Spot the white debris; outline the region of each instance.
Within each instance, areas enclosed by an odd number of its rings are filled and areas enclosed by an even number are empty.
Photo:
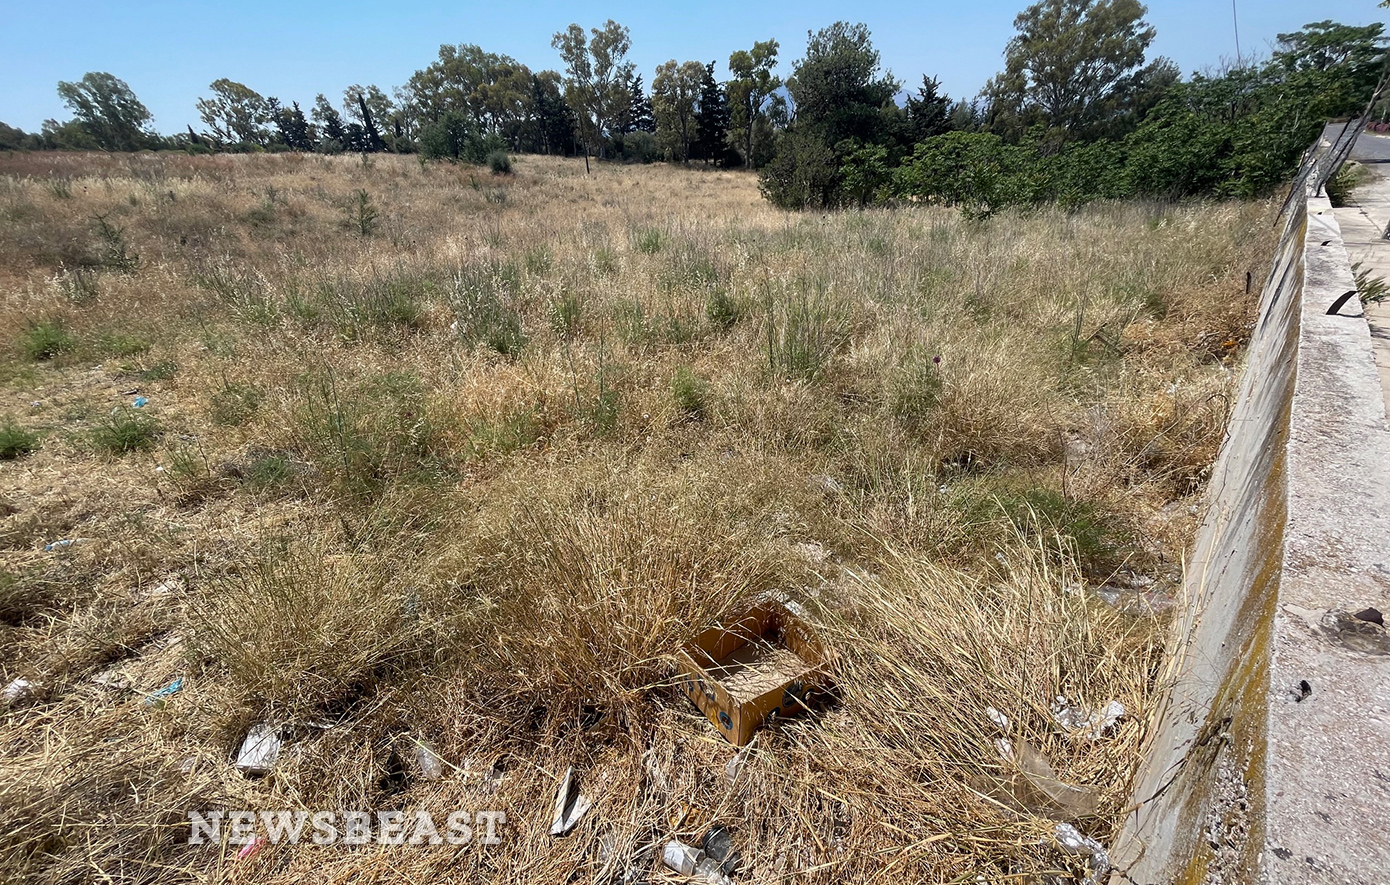
[[[667,867],[683,875],[689,876],[694,875],[698,865],[706,858],[703,850],[673,839],[664,846],[662,860]]]
[[[751,749],[751,744],[739,749],[726,765],[725,770],[727,778],[731,784],[736,781],[743,767],[747,757]]]
[[[0,694],[0,701],[5,707],[26,702],[34,698],[38,693],[38,686],[33,682],[22,678],[18,678],[8,683]]]
[[[1057,825],[1055,832],[1056,841],[1063,850],[1073,855],[1089,856],[1090,860],[1088,864],[1091,872],[1083,881],[1083,885],[1096,885],[1105,879],[1111,868],[1111,862],[1105,849],[1099,842],[1084,836],[1072,824],[1062,823]]]
[[[250,728],[238,752],[235,767],[244,774],[252,776],[262,776],[270,773],[276,763],[282,745],[278,727],[269,723],[258,723]]]
[[[997,728],[1002,732],[1007,733],[1010,728],[1010,722],[1007,716],[996,708],[991,706],[986,708],[986,715]]]
[[[1058,695],[1051,706],[1052,717],[1057,724],[1066,731],[1072,732],[1087,730],[1089,738],[1094,741],[1099,740],[1114,727],[1117,722],[1127,714],[1123,704],[1117,700],[1110,700],[1099,712],[1075,705],[1064,696]]]
[[[421,778],[426,781],[438,781],[443,775],[443,764],[441,759],[430,746],[422,742],[417,742],[414,753],[416,764],[419,769]]]
[[[567,770],[557,790],[554,820],[549,831],[550,835],[563,835],[573,829],[583,815],[591,806],[591,800],[579,793],[574,775],[574,769],[571,765]]]
[[[1001,758],[1007,762],[1013,762],[1015,759],[1015,754],[1012,742],[1006,738],[999,738],[995,740],[996,748]]]

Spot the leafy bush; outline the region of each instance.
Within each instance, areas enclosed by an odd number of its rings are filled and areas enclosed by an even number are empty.
[[[65,323],[60,319],[46,319],[28,324],[21,335],[21,349],[25,357],[32,361],[43,361],[50,360],[65,352],[72,350],[76,345],[74,338],[68,333]]]
[[[90,440],[95,447],[113,454],[118,454],[151,449],[161,431],[159,423],[152,415],[122,406],[101,420],[91,431]]]
[[[833,150],[814,133],[799,131],[789,131],[782,136],[777,152],[772,161],[760,172],[759,185],[762,194],[774,205],[784,209],[833,208],[840,205],[842,200],[839,163]]]
[[[39,443],[39,435],[22,428],[12,416],[6,416],[3,422],[0,422],[0,460],[13,460],[37,450]]]
[[[695,374],[689,366],[683,365],[678,367],[672,381],[672,394],[677,410],[683,417],[693,420],[702,420],[707,414],[708,383],[705,379]]]
[[[513,165],[510,157],[504,150],[493,150],[488,153],[485,159],[488,167],[493,174],[502,175],[502,174],[509,175],[513,173]]]
[[[240,426],[249,421],[259,406],[264,395],[262,389],[253,385],[228,384],[212,395],[210,417],[215,424],[223,426]]]
[[[490,133],[479,133],[469,117],[454,111],[443,114],[438,120],[426,125],[421,129],[418,143],[422,159],[444,159],[480,165],[489,161],[489,156],[495,152],[505,151],[506,145],[498,135]]]

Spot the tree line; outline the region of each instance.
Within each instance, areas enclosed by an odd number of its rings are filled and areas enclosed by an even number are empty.
[[[952,100],[929,75],[910,92],[883,65],[865,25],[839,22],[808,35],[806,49],[785,80],[777,75],[780,44],[771,38],[730,54],[719,77],[715,62],[669,60],[655,68],[649,89],[630,60],[631,32],[613,20],[587,30],[574,23],[551,39],[563,70],[533,71],[517,60],[470,44],[440,46],[437,58],[389,93],[375,85],[350,85],[337,104],[321,93],[305,109],[226,78],[213,81],[196,105],[202,128],[164,135],[154,132],[151,114],[124,81],[100,71],[57,86],[72,119],[46,121],[38,134],[0,124],[0,149],[396,152],[480,163],[496,152],[574,155],[619,161],[697,163],[757,169],[766,198],[787,208],[831,208],[894,200],[943,202],[983,213],[1008,205],[1130,196],[1251,195],[1284,181],[1326,118],[1359,112],[1387,65],[1382,25],[1348,26],[1325,20],[1279,36],[1272,55],[1183,78],[1170,60],[1147,56],[1155,34],[1140,0],[1041,0],[1018,14],[1001,70],[973,99]]]

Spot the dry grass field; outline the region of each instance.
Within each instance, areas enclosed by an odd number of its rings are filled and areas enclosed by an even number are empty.
[[[34,689],[0,710],[0,880],[19,882],[676,882],[651,854],[669,837],[694,842],[712,822],[727,825],[745,861],[737,882],[1033,882],[1085,873],[1085,860],[1056,847],[1057,819],[1105,842],[1120,818],[1164,669],[1165,618],[1215,454],[1273,235],[1267,204],[1122,204],[971,221],[933,206],[800,216],[768,208],[750,174],[659,166],[622,167],[522,156],[512,177],[400,157],[0,155],[0,682],[27,679]],[[834,652],[835,695],[812,712],[761,730],[733,780],[725,770],[735,752],[671,683],[674,652],[696,632],[769,590],[798,600]],[[222,809],[497,809],[507,814],[497,846],[274,845],[238,861],[236,846],[188,845],[188,812]],[[1028,752],[1002,757],[987,707],[1006,713],[1014,748],[1031,747],[1096,806],[1082,814],[1012,801]],[[248,780],[229,761],[251,724],[281,724],[287,743],[272,775]],[[1094,709],[1119,699],[1128,715],[1099,740],[1059,727],[1048,711],[1057,694]],[[572,764],[594,805],[569,836],[548,836],[557,781]],[[442,780],[422,778],[413,760],[424,741],[447,763]]]

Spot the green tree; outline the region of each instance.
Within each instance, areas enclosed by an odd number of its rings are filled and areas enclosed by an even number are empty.
[[[1350,26],[1327,20],[1308,24],[1297,32],[1279,34],[1272,61],[1291,71],[1311,70],[1326,73],[1338,70],[1351,79],[1354,88],[1364,93],[1368,100],[1386,64],[1386,41],[1383,24],[1379,23],[1362,26]]]
[[[348,135],[340,113],[322,93],[316,96],[315,105],[311,112],[311,116],[320,128],[322,135],[318,145],[320,151],[330,153],[342,152],[350,147]]]
[[[1013,22],[1018,34],[1007,44],[1005,70],[989,81],[984,91],[989,102],[991,129],[1015,140],[1031,125],[1045,126],[1051,139],[1060,142],[1115,132],[1116,125],[1140,116],[1145,98],[1150,101],[1178,76],[1171,62],[1161,58],[1145,65],[1145,54],[1156,33],[1144,19],[1147,9],[1137,0],[1041,0],[1023,11]]]
[[[223,78],[211,83],[212,97],[199,99],[196,105],[200,117],[207,126],[213,139],[225,143],[266,144],[269,139],[268,125],[272,122],[270,108],[264,97],[243,84]]]
[[[698,62],[690,61],[679,64],[673,59],[659,66],[654,79],[652,101],[656,122],[658,140],[670,158],[688,162],[691,154],[691,146],[697,134],[696,113],[705,67]]]
[[[894,99],[901,85],[890,73],[882,71],[879,52],[873,48],[870,33],[865,25],[838,22],[809,36],[806,56],[795,64],[787,86],[793,100],[796,125],[816,129],[828,146],[834,146],[845,139],[871,144],[883,141],[892,119],[898,112]]]
[[[921,86],[916,96],[908,96],[904,108],[910,138],[915,143],[946,133],[953,128],[953,104],[948,96],[941,93],[939,80],[924,75]]]
[[[158,139],[151,129],[152,115],[125,82],[106,72],[89,72],[78,82],[60,81],[57,87],[58,95],[74,114],[73,123],[90,146],[107,151],[134,151],[150,146]],[[60,132],[64,127],[54,123],[51,132]],[[51,131],[45,123],[45,132]]]
[[[631,98],[626,87],[634,66],[625,59],[631,47],[630,31],[610,18],[602,29],[592,28],[587,38],[582,27],[575,23],[553,36],[552,46],[558,50],[566,70],[565,99],[575,116],[579,139],[588,153],[596,151],[602,156],[615,122],[620,119]]]
[[[873,47],[867,27],[839,22],[809,35],[806,56],[795,64],[787,85],[794,107],[794,119],[779,141],[776,154],[761,174],[760,187],[767,198],[783,208],[834,207],[859,197],[843,189],[845,171],[869,167],[881,161],[873,151],[862,155],[859,149],[871,145],[885,146],[883,162],[891,166],[899,160],[902,113],[893,100],[901,84],[881,68],[880,55]]]
[[[728,134],[730,122],[730,110],[724,89],[714,76],[714,62],[710,62],[704,68],[701,75],[700,96],[696,114],[697,154],[707,164],[726,165],[729,159]]]
[[[755,138],[764,115],[764,108],[784,82],[772,72],[776,65],[779,46],[776,40],[755,42],[751,50],[738,50],[731,54],[728,64],[732,77],[726,88],[732,112],[731,122],[735,136],[743,147],[745,167],[752,168],[755,163]]]

